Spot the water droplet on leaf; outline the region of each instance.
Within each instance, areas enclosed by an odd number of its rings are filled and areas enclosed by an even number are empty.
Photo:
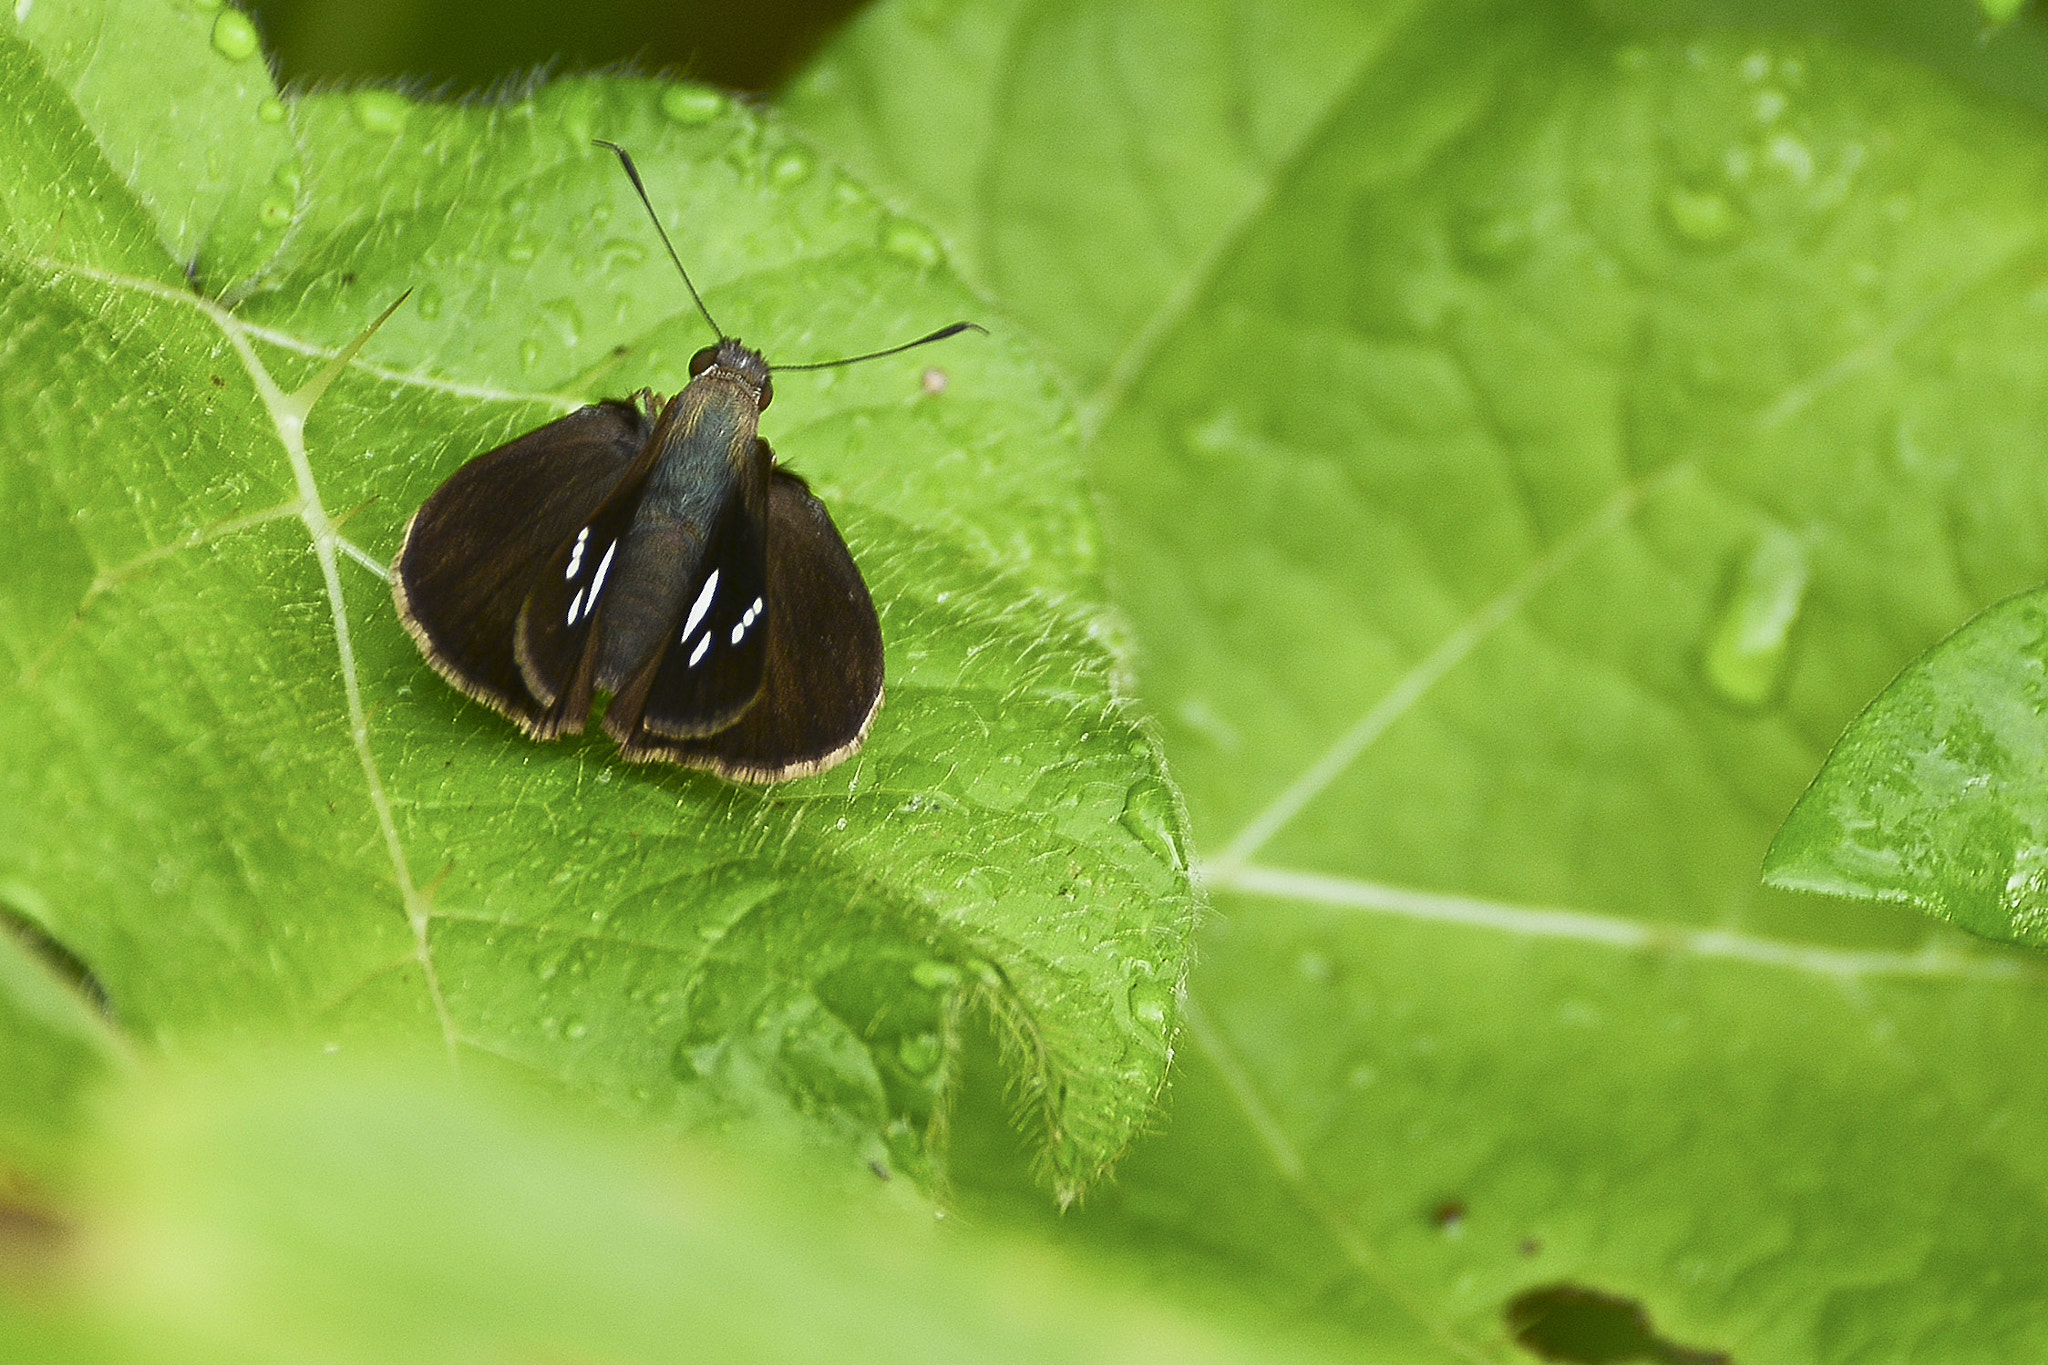
[[[363,89],[355,92],[350,98],[351,109],[358,126],[367,132],[394,135],[402,129],[411,111],[411,105],[403,96],[393,91],[378,89]]]
[[[559,298],[542,302],[537,309],[541,315],[553,323],[564,346],[572,349],[580,345],[584,328],[583,318],[573,299]]]
[[[1133,784],[1127,792],[1121,823],[1128,832],[1157,857],[1176,870],[1183,870],[1186,865],[1179,839],[1172,796],[1165,784],[1156,778],[1146,777]]]
[[[815,169],[815,159],[809,151],[800,147],[788,147],[775,154],[769,163],[768,172],[769,183],[777,188],[784,189],[797,185],[808,179]]]
[[[935,234],[921,224],[905,219],[893,218],[884,223],[880,236],[880,245],[884,251],[922,267],[933,267],[944,259],[943,249]]]
[[[600,249],[605,267],[609,270],[636,267],[645,262],[648,252],[645,246],[632,240],[621,238],[613,238],[606,241]]]
[[[231,8],[223,10],[214,23],[211,40],[214,49],[229,60],[240,62],[256,54],[260,44],[256,30],[250,19],[239,11]]]
[[[680,83],[671,86],[662,93],[659,103],[662,113],[672,121],[685,126],[698,126],[709,123],[724,113],[728,105],[728,98],[721,91],[692,83]]]
[[[912,980],[926,990],[938,990],[949,989],[961,983],[963,976],[959,968],[950,963],[937,960],[927,960],[916,963],[912,969]]]
[[[438,286],[429,283],[421,285],[415,296],[416,307],[420,317],[430,320],[439,318],[444,302],[444,295]]]
[[[1140,1023],[1163,1033],[1172,1014],[1172,991],[1163,983],[1150,980],[1135,983],[1129,990],[1129,1005],[1132,1017]]]
[[[1702,663],[1708,683],[1727,700],[1743,706],[1757,706],[1768,700],[1779,684],[1788,659],[1791,635],[1802,607],[1810,571],[1805,549],[1797,537],[1780,527],[1768,527],[1738,572],[1735,587],[1706,646]]]
[[[1723,243],[1736,231],[1738,220],[1734,207],[1724,195],[1711,191],[1695,191],[1680,186],[1666,194],[1665,207],[1667,219],[1679,236],[1689,243],[1705,246]]]
[[[275,97],[267,97],[258,106],[258,117],[261,122],[272,124],[280,124],[286,119],[287,109],[284,103]]]
[[[943,1056],[943,1050],[939,1037],[932,1033],[919,1033],[902,1039],[897,1048],[897,1057],[906,1070],[917,1076],[929,1075],[936,1070]]]

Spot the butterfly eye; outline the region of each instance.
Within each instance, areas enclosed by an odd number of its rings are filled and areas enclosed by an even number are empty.
[[[693,379],[701,375],[715,363],[718,353],[718,346],[714,344],[701,349],[693,355],[689,363],[688,372]]]
[[[758,400],[758,410],[765,410],[772,401],[773,393],[772,381],[764,381],[760,388]]]

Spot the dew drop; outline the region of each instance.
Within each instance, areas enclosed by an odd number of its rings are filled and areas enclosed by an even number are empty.
[[[1164,1032],[1172,1013],[1172,992],[1165,984],[1145,979],[1134,984],[1129,990],[1129,1007],[1134,1020],[1156,1031]]]
[[[415,296],[417,312],[422,318],[430,320],[437,318],[441,313],[444,302],[444,295],[439,287],[430,283],[421,285]]]
[[[1796,183],[1803,185],[1810,181],[1814,170],[1813,152],[1799,139],[1790,134],[1782,133],[1771,138],[1765,148],[1766,160],[1784,169]]]
[[[927,1032],[906,1037],[897,1046],[897,1057],[906,1070],[915,1075],[924,1076],[932,1074],[938,1067],[943,1055],[943,1049],[939,1038],[936,1034]]]
[[[701,126],[714,120],[726,111],[729,101],[723,93],[709,87],[688,82],[669,86],[660,96],[659,105],[662,113],[672,121],[685,126]]]
[[[644,244],[625,238],[613,238],[608,240],[599,248],[603,264],[607,271],[640,266],[647,259],[648,251]]]
[[[541,358],[542,346],[538,339],[529,337],[520,342],[520,360],[523,371],[530,373],[537,369]]]
[[[271,124],[280,124],[285,120],[287,112],[285,104],[275,97],[267,97],[259,104],[257,114],[260,121]]]
[[[238,10],[230,8],[223,10],[217,18],[212,29],[211,43],[215,50],[231,61],[243,61],[254,55],[260,46],[257,32],[251,20]]]
[[[580,346],[584,327],[584,320],[575,302],[568,298],[557,298],[540,303],[538,310],[541,315],[554,325],[564,347],[571,349]]]
[[[1695,191],[1681,187],[1670,190],[1665,199],[1665,211],[1670,224],[1681,238],[1696,245],[1709,246],[1724,242],[1734,233],[1738,225],[1736,211],[1726,197],[1714,191]]]
[[[864,186],[842,174],[835,176],[832,187],[832,195],[835,201],[845,208],[860,208],[873,203],[873,196]]]
[[[259,209],[259,220],[265,227],[276,228],[289,224],[293,216],[292,205],[287,201],[273,195],[264,200]]]
[[[296,162],[285,162],[279,166],[273,177],[273,183],[296,197],[302,185],[302,176],[300,168]]]
[[[891,218],[882,227],[879,242],[883,250],[918,266],[928,268],[939,264],[944,258],[943,249],[936,235],[921,224],[903,218]]]
[[[564,1023],[562,1030],[563,1035],[570,1040],[578,1040],[586,1036],[588,1029],[586,1023],[579,1018],[572,1017]]]
[[[1766,530],[1739,571],[1734,591],[1719,617],[1704,654],[1703,665],[1708,683],[1727,700],[1742,706],[1759,706],[1778,688],[1788,659],[1791,635],[1802,607],[1810,571],[1805,549],[1796,536],[1777,526]]]
[[[1177,871],[1185,869],[1186,863],[1180,842],[1172,795],[1164,783],[1154,777],[1141,778],[1129,788],[1121,818],[1122,826],[1155,856]]]
[[[926,960],[916,963],[911,972],[913,981],[922,988],[934,991],[952,988],[960,984],[963,979],[962,971],[953,964],[937,960]]]
[[[768,179],[770,184],[779,189],[791,188],[807,180],[815,170],[815,158],[808,150],[800,147],[788,147],[775,154],[768,165]]]
[[[359,127],[366,132],[395,135],[402,129],[411,111],[411,104],[397,92],[381,89],[362,89],[350,96],[351,111]]]
[[[505,259],[512,264],[521,265],[530,263],[535,259],[536,249],[530,241],[521,239],[512,241],[504,249]]]

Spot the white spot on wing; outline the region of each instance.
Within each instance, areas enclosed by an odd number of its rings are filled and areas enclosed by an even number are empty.
[[[565,571],[565,580],[573,580],[580,570],[586,545],[589,537],[589,526],[580,529],[572,547],[571,556]]]
[[[584,599],[584,590],[579,587],[568,609],[566,624],[574,626]]]
[[[687,662],[689,667],[694,667],[699,663],[709,647],[710,637],[708,633],[699,639],[698,643],[690,655]]]
[[[712,603],[721,572],[715,568],[707,578],[689,612],[678,642],[683,644],[694,633]],[[690,661],[692,665],[696,664],[698,655],[693,655]]]
[[[761,614],[763,607],[762,599],[757,597],[744,613],[742,618],[732,629],[730,643],[737,647],[753,623]]]
[[[590,590],[587,612],[594,612],[598,597],[603,588],[607,573],[617,547],[618,542],[614,540],[606,549],[605,553],[597,569]]]

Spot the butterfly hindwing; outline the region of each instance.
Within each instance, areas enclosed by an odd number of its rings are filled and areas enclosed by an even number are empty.
[[[884,666],[883,645],[877,614],[861,575],[824,505],[798,476],[776,469],[770,484],[767,515],[765,671],[759,699],[735,722],[717,733],[677,739],[646,735],[625,756],[637,759],[661,758],[711,770],[736,781],[771,781],[811,774],[844,758],[862,742],[882,699]]]
[[[580,409],[471,460],[430,496],[408,523],[392,568],[393,593],[401,619],[431,665],[461,691],[501,712],[530,731],[542,723],[547,704],[532,693],[520,669],[514,642],[519,614],[542,568],[612,494],[632,470],[645,445],[650,421],[640,406],[606,401]]]
[[[750,505],[746,489],[736,482],[718,513],[702,559],[680,596],[662,654],[649,675],[635,680],[644,686],[644,700],[628,685],[607,715],[607,730],[626,748],[634,745],[639,732],[664,739],[708,735],[727,728],[756,703],[762,691],[767,657],[768,568],[770,551],[761,492],[756,491]],[[772,458],[762,451],[758,467],[765,469]]]
[[[608,496],[566,535],[530,580],[530,589],[516,620],[514,646],[517,663],[526,687],[548,710],[545,732],[580,732],[591,697],[589,643],[601,603],[616,595],[621,579],[619,553],[634,522],[645,480],[644,469],[636,468],[632,475],[616,481]]]

